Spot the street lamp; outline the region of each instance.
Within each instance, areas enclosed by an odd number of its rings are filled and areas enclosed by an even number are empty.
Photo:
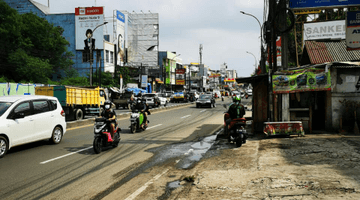
[[[263,55],[264,55],[263,40],[262,26],[258,18],[251,14],[247,13],[243,11],[240,11],[241,14],[247,15],[252,17],[256,19],[260,27],[260,35],[261,41],[260,43],[261,53],[260,66],[261,70],[265,70],[264,64],[264,60]]]
[[[90,45],[89,47],[90,53],[90,84],[92,87],[92,80],[93,68],[92,63],[93,65],[93,59],[91,59],[91,57],[93,57],[92,53],[93,55],[92,49],[93,45]],[[88,38],[91,43],[94,41],[92,39],[94,31],[99,27],[108,23],[109,22],[104,22],[104,23],[97,26],[91,31],[90,36],[89,38]]]
[[[250,52],[246,51],[246,53],[253,55],[255,60],[255,72],[256,74],[257,61],[257,60],[254,54]]]

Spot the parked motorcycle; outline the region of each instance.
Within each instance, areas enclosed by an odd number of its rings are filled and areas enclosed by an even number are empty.
[[[230,123],[227,125],[228,127],[225,127],[225,135],[228,136],[228,141],[231,142],[235,143],[237,147],[241,147],[243,145],[242,144],[246,143],[247,135],[245,128],[246,124],[246,118],[238,118],[236,119],[232,119]],[[224,115],[224,125],[226,126],[226,121],[231,118],[230,117],[229,113],[225,112]],[[224,106],[227,110],[227,106],[225,105]]]
[[[107,146],[117,147],[120,141],[120,132],[121,130],[117,123],[115,127],[115,132],[113,138],[111,137],[110,128],[110,120],[107,119],[102,117],[103,118],[97,118],[95,119],[94,130],[94,135],[93,148],[95,152],[97,154],[101,152],[103,147],[109,147]]]
[[[132,112],[130,118],[130,129],[131,133],[135,133],[138,130],[146,130],[147,126],[145,123],[144,116],[144,114],[139,111],[140,110],[134,108],[134,106],[132,106]],[[149,120],[147,120],[147,123],[149,123]],[[141,125],[144,124],[143,126]]]

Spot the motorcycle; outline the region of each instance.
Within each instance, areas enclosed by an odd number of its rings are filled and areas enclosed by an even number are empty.
[[[224,125],[229,127],[225,128],[225,135],[229,136],[228,137],[228,141],[231,142],[235,143],[237,147],[241,147],[243,145],[242,144],[246,143],[247,135],[245,128],[246,124],[246,118],[242,118],[232,119],[230,123],[228,125],[226,123],[227,120],[231,118],[230,117],[229,113],[225,112],[224,115]],[[226,108],[227,108],[225,104],[224,106]]]
[[[144,118],[144,114],[142,113],[137,109],[132,108],[132,112],[130,118],[130,131],[131,133],[135,133],[138,130],[142,129],[144,131],[146,130],[148,126],[145,123]],[[147,123],[149,123],[149,120],[147,120]]]
[[[107,146],[117,147],[120,141],[120,132],[121,130],[117,123],[115,127],[115,132],[113,138],[111,137],[110,128],[110,120],[107,119],[102,117],[103,118],[97,118],[95,119],[94,130],[94,135],[93,148],[95,152],[95,153],[99,154],[102,150],[103,147],[109,147]]]

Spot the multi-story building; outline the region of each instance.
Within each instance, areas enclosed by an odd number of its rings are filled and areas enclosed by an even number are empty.
[[[9,6],[16,10],[21,14],[31,12],[44,19],[55,26],[64,28],[63,36],[69,43],[67,50],[74,54],[73,60],[75,65],[71,66],[78,71],[81,76],[86,76],[97,69],[101,67],[101,71],[115,72],[115,66],[119,65],[123,66],[127,65],[138,67],[142,65],[154,68],[158,68],[158,14],[151,13],[147,14],[130,14],[125,11],[116,11],[116,17],[107,20],[115,23],[106,23],[104,13],[105,7],[84,7],[74,8],[74,13],[54,14],[50,14],[50,7],[31,0],[4,0]],[[129,40],[126,44],[125,26],[129,25]],[[87,39],[88,30],[92,32],[92,37]],[[113,30],[114,35],[107,33],[106,30]],[[126,57],[126,47],[129,47],[129,55]],[[60,77],[61,72],[57,72],[54,77]],[[95,15],[98,20],[94,23]],[[145,27],[151,27],[150,31]],[[129,62],[125,64],[126,58]],[[147,26],[150,22],[151,26]],[[93,43],[95,45],[88,45]]]

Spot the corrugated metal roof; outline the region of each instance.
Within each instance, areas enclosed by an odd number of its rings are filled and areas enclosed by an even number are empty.
[[[353,61],[360,60],[360,52],[359,50],[349,51],[346,50],[346,44],[345,40],[340,40],[342,41],[329,41],[325,42],[309,41],[305,41],[305,45],[311,64],[319,64],[329,62]]]

